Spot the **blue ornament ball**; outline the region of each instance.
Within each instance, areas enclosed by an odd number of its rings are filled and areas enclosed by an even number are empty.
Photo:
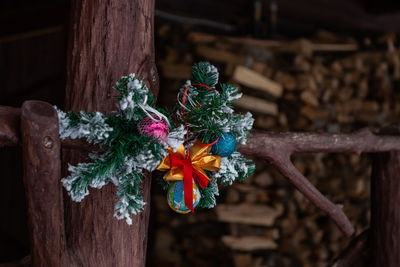
[[[190,212],[190,210],[186,207],[185,203],[184,190],[184,185],[183,181],[177,181],[171,183],[168,189],[167,198],[168,203],[171,209],[178,213],[185,214]],[[193,179],[193,208],[194,208],[199,204],[201,196],[201,194],[195,181]]]
[[[231,133],[223,133],[219,138],[219,140],[212,146],[211,153],[214,154],[219,155],[222,157],[227,157],[231,155],[236,149],[236,140],[235,136]]]

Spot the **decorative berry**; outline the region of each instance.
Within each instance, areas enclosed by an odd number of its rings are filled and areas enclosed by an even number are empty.
[[[231,155],[236,149],[236,140],[235,136],[231,133],[223,133],[219,138],[217,142],[212,147],[211,153],[218,155],[222,157],[227,157]]]
[[[183,181],[177,181],[171,183],[168,190],[167,199],[169,205],[171,209],[178,213],[185,214],[190,212],[190,210],[185,206],[184,195],[184,185]],[[201,196],[200,192],[197,185],[195,181],[193,179],[193,208],[194,208],[199,204]]]
[[[144,134],[148,136],[152,137],[161,141],[165,141],[168,136],[168,131],[169,133],[167,122],[163,119],[159,121],[156,121],[160,119],[159,118],[158,116],[153,114],[152,116],[157,120],[153,120],[151,117],[147,116],[138,124],[138,131],[141,135]]]

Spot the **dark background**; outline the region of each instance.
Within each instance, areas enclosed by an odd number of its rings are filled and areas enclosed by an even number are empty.
[[[333,258],[349,240],[327,235],[310,245],[307,236],[313,236],[315,227],[338,235],[337,229],[321,214],[314,208],[309,206],[279,174],[263,162],[257,161],[257,176],[266,172],[274,178],[274,182],[266,187],[267,197],[271,200],[284,203],[284,215],[269,229],[243,225],[232,225],[218,221],[214,211],[201,211],[196,218],[176,215],[163,206],[165,196],[157,184],[153,182],[153,204],[150,229],[149,265],[160,266],[183,266],[208,264],[214,266],[250,265],[259,266],[314,266],[329,261],[315,252],[318,244],[328,247],[326,258]],[[400,5],[397,1],[347,0],[330,1],[312,0],[293,1],[287,0],[276,1],[278,7],[276,23],[272,26],[271,1],[260,1],[262,13],[261,21],[254,21],[254,2],[241,0],[199,1],[180,0],[174,1],[156,0],[156,55],[158,62],[167,62],[172,49],[176,55],[175,63],[189,64],[204,58],[196,54],[194,46],[184,38],[191,31],[201,31],[218,35],[242,36],[289,41],[300,37],[312,39],[322,29],[357,42],[363,51],[385,51],[387,43],[378,41],[384,34],[391,33],[395,38],[400,31]],[[63,108],[70,6],[68,1],[2,0],[0,4],[0,105],[20,107],[23,101],[30,99],[44,100]],[[21,151],[17,148],[1,148],[0,153],[0,215],[0,263],[15,260],[29,254],[21,165]],[[293,218],[300,221],[298,227],[305,227],[304,233],[294,232],[277,241],[279,248],[263,251],[234,251],[221,241],[221,236],[237,231],[246,235],[274,235],[275,228],[281,236],[285,236],[285,218]],[[359,159],[332,157],[317,158],[304,155],[296,166],[302,168],[301,162],[314,165],[316,160],[327,166],[324,179],[334,176],[343,176],[350,180],[355,174],[367,180],[369,162],[367,157]],[[164,77],[164,67],[159,66],[160,76],[160,105],[168,107],[173,105],[176,92],[183,80]],[[351,203],[361,211],[348,215],[356,222],[358,233],[368,225],[369,191],[368,186],[363,191],[364,195]],[[337,197],[336,191],[332,192],[329,184],[320,184],[321,175],[313,168],[306,167],[306,176],[311,177],[331,199]],[[296,117],[289,126],[284,127],[278,123],[269,127],[256,124],[258,128],[270,130],[316,130],[315,125],[308,127],[295,124]],[[356,122],[342,127],[344,131],[354,130],[362,126],[380,127],[397,121],[391,117],[381,123]],[[301,245],[315,251],[304,261],[296,254],[297,246],[284,243],[298,239]],[[238,205],[249,200],[248,193],[238,187],[239,197],[233,204]],[[302,104],[280,101],[279,108],[290,118],[289,106]],[[219,203],[229,202],[229,192],[223,188]],[[368,97],[380,103],[388,100],[374,93]],[[346,55],[322,55],[328,62]],[[353,160],[357,166],[357,170],[347,170],[348,160]],[[392,94],[397,96],[399,82],[394,80]],[[340,199],[351,198],[343,188]],[[279,62],[285,62],[289,56],[278,57]],[[306,228],[306,219],[316,226]],[[222,79],[229,80],[229,75],[223,75]],[[252,186],[255,178],[246,184]],[[245,53],[237,48],[237,54]],[[347,181],[340,185],[345,189]],[[285,245],[292,248],[284,250]],[[397,102],[395,96],[391,101]],[[220,64],[222,70],[226,67]]]

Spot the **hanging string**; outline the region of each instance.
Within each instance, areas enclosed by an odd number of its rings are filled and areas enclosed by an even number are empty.
[[[159,122],[160,122],[164,119],[168,125],[169,127],[170,125],[168,118],[163,114],[155,109],[149,105],[147,103],[148,97],[146,93],[143,103],[144,104],[138,104],[140,108],[144,111],[144,113],[154,121]],[[152,115],[152,114],[157,116],[159,118],[154,118]]]
[[[182,99],[181,103],[178,96],[178,102],[181,106],[180,114],[182,119],[184,120],[184,125],[187,131],[186,136],[186,159],[182,161],[183,168],[184,172],[184,187],[185,203],[190,210],[194,213],[193,202],[193,175],[196,176],[195,180],[201,184],[199,185],[203,188],[207,187],[208,179],[205,179],[206,183],[202,186],[199,179],[200,179],[202,175],[192,173],[193,168],[190,156],[189,141],[189,129],[188,122],[190,117],[194,110],[206,104],[202,103],[195,105],[192,110],[190,110],[189,114],[185,117],[184,111],[189,109],[185,106],[187,99],[192,106],[194,104],[188,96],[188,91],[190,86],[199,85],[197,86],[202,86],[209,89],[210,91],[215,92],[212,88],[206,85],[201,84],[197,83],[193,83],[195,84],[188,85],[185,90]],[[203,146],[211,146],[217,142],[219,138],[212,143],[208,144],[201,144],[197,143],[198,145]],[[174,119],[177,126],[178,126],[178,122],[175,113]],[[171,160],[174,157],[170,156]]]
[[[187,99],[188,91],[190,86],[195,86],[195,85],[204,87],[208,89],[213,92],[215,92],[212,88],[206,85],[198,83],[194,83],[187,86],[184,92],[184,94],[181,103],[178,98],[178,101],[181,106],[181,118],[184,119],[184,124],[187,131],[186,138],[186,148],[187,152],[186,153],[186,157],[188,158],[190,157],[189,140],[189,130],[188,121],[190,116],[194,110],[201,106],[206,105],[206,104],[201,103],[196,105],[189,113],[185,119],[184,113],[184,109],[187,109],[185,105]],[[207,144],[197,143],[199,145],[204,147],[207,146],[211,146],[215,144],[219,139],[219,136],[216,140],[211,143]],[[176,125],[179,125],[175,114],[174,118]]]

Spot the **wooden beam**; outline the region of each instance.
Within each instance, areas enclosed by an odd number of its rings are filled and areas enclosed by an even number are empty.
[[[303,39],[299,39],[292,41],[282,41],[263,39],[256,39],[248,37],[219,36],[205,33],[197,32],[192,32],[187,36],[188,41],[195,43],[200,44],[210,43],[218,41],[224,41],[236,44],[266,48],[282,52],[288,52],[299,53],[303,50],[305,45],[310,53],[317,52],[350,52],[357,51],[359,48],[357,43],[345,43],[341,44],[329,43],[314,43],[310,41],[306,41]]]
[[[3,36],[0,37],[0,44],[22,40],[41,36],[46,35],[57,33],[64,31],[64,27],[61,25],[57,25],[59,26],[50,27],[37,30],[35,30],[27,32],[14,34]]]

